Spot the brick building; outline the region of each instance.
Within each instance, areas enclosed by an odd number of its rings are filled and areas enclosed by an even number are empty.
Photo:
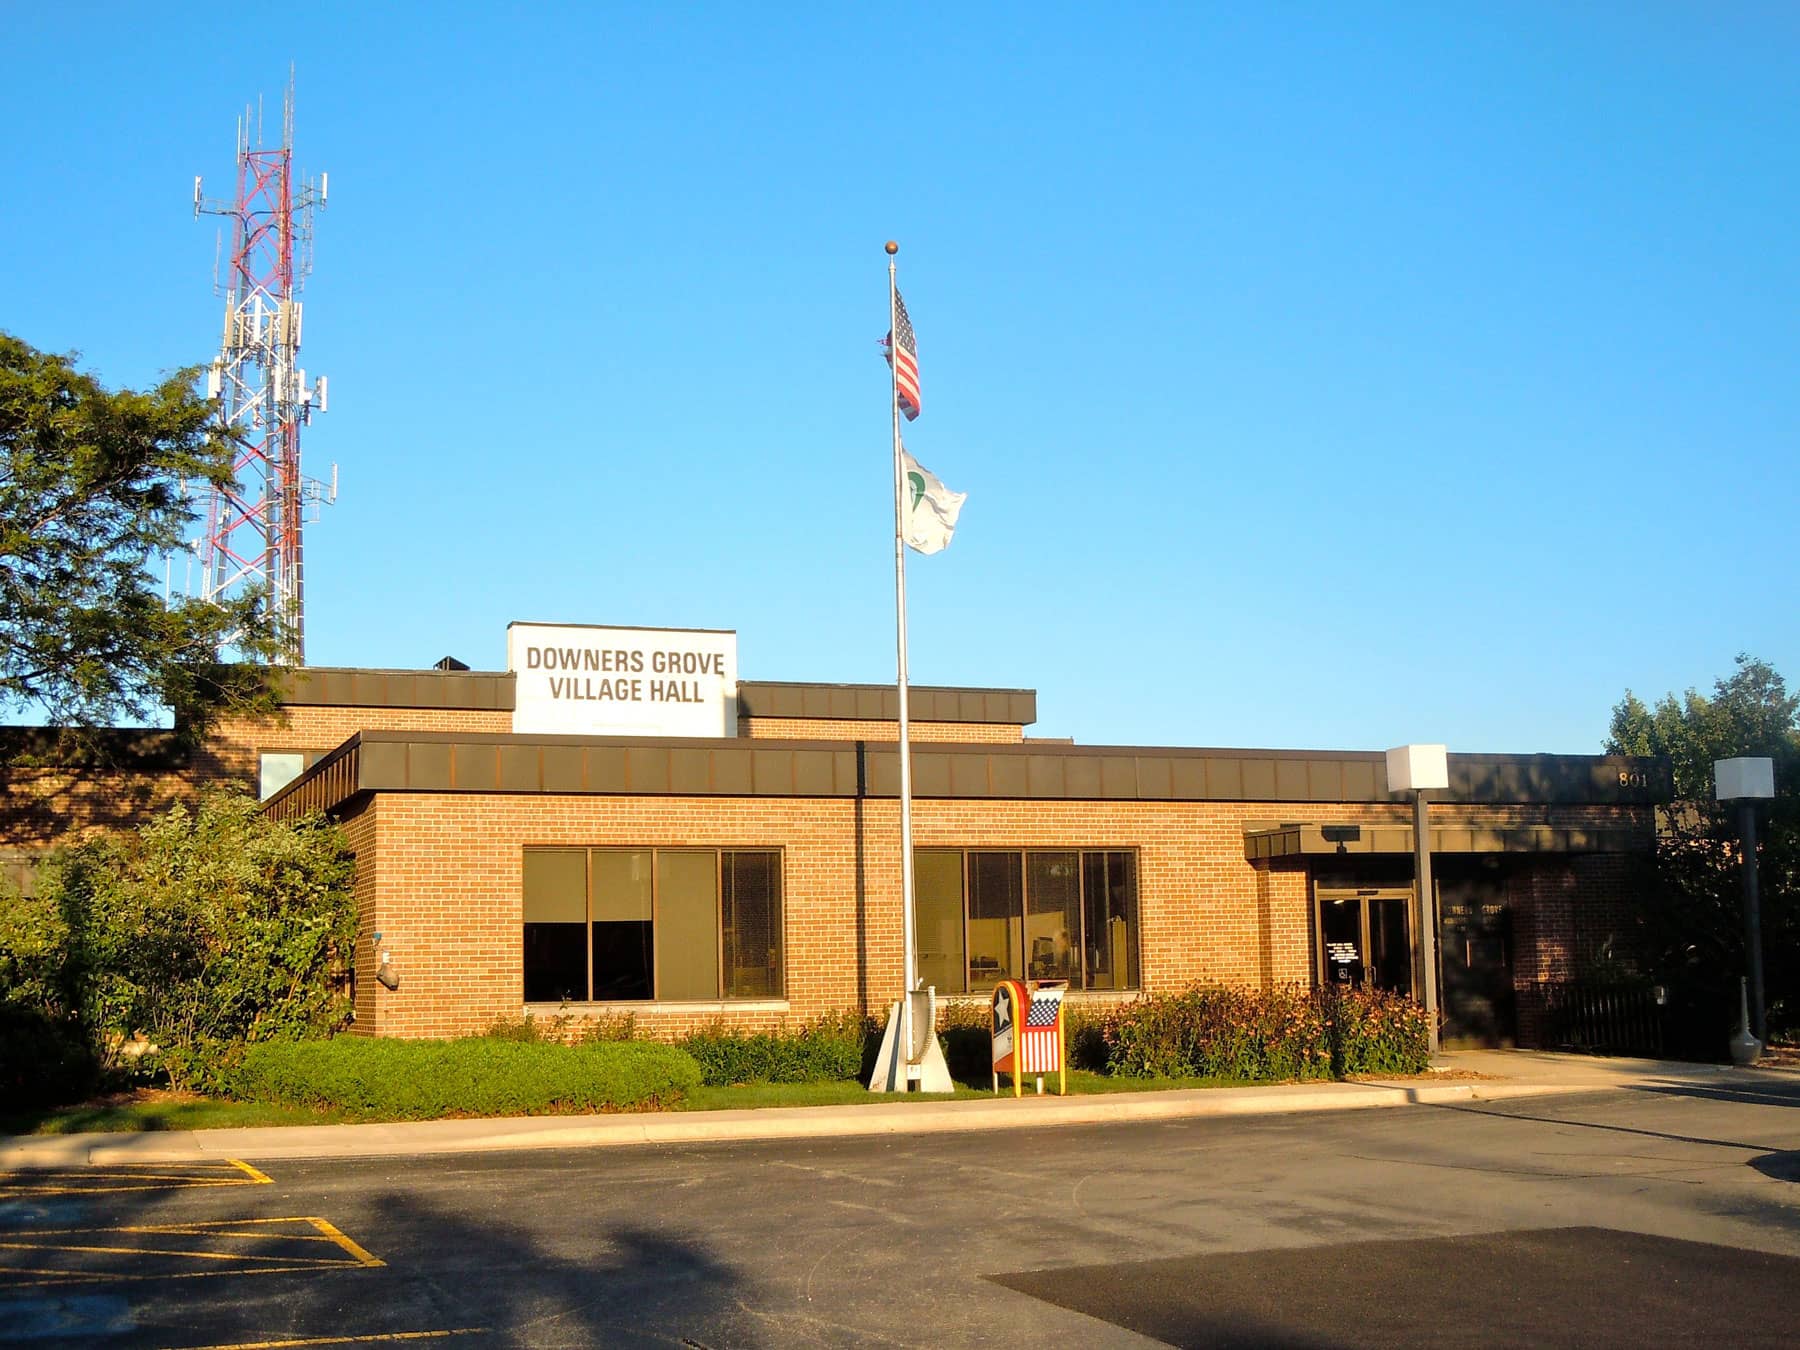
[[[696,660],[662,646],[724,644],[732,635],[557,629],[588,674],[545,674],[516,624],[507,672],[304,669],[291,679],[279,718],[222,723],[200,753],[180,764],[146,761],[105,775],[13,773],[6,784],[9,847],[35,846],[72,827],[123,822],[208,780],[258,785],[277,816],[324,810],[342,822],[357,860],[356,1030],[375,1035],[468,1034],[520,1012],[630,1013],[652,1034],[714,1023],[760,1028],[844,1009],[880,1010],[902,983],[896,695],[892,687],[737,681],[734,657],[679,687],[695,706],[620,712],[610,695],[648,689],[600,668],[613,662]],[[943,994],[977,996],[1005,976],[1068,978],[1076,1001],[1107,1002],[1210,980],[1256,987],[1334,981],[1413,991],[1411,806],[1388,789],[1382,753],[1089,747],[1028,737],[1037,699],[1030,690],[912,688],[911,715],[919,973]],[[1456,755],[1431,817],[1447,1042],[1533,1044],[1541,990],[1612,954],[1654,843],[1653,809],[1667,772],[1656,762],[1608,757]]]

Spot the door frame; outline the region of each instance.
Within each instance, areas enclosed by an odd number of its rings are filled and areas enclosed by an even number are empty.
[[[1318,884],[1313,884],[1310,922],[1312,939],[1315,952],[1315,983],[1321,989],[1329,983],[1329,966],[1323,935],[1323,904],[1359,900],[1359,946],[1363,969],[1362,979],[1364,987],[1373,987],[1369,974],[1373,966],[1371,947],[1371,901],[1402,900],[1406,923],[1406,937],[1411,987],[1404,992],[1416,999],[1419,995],[1419,968],[1415,927],[1416,887],[1409,885],[1382,885],[1356,886],[1340,884]]]

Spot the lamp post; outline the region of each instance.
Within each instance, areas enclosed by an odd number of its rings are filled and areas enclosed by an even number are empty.
[[[1411,791],[1413,801],[1415,860],[1414,954],[1419,976],[1417,982],[1428,1025],[1429,1050],[1434,1056],[1439,1049],[1437,970],[1437,915],[1431,873],[1428,791],[1448,788],[1447,749],[1444,744],[1409,744],[1387,750],[1387,775],[1389,791]]]
[[[1743,757],[1714,761],[1716,799],[1722,803],[1736,802],[1743,859],[1742,865],[1747,976],[1749,984],[1749,1030],[1758,1042],[1766,1043],[1765,1004],[1757,870],[1755,803],[1774,797],[1773,760],[1766,757]]]

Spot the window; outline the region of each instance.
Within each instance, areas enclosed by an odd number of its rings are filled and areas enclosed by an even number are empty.
[[[928,985],[943,991],[962,990],[966,987],[965,924],[962,853],[948,850],[915,850],[915,946],[918,976]]]
[[[1086,955],[1086,989],[1134,989],[1139,987],[1139,922],[1135,854],[1124,851],[1083,854],[1083,950]]]
[[[780,853],[772,850],[581,848],[526,848],[524,855],[523,937],[525,1002],[552,1002],[779,998],[783,992]]]
[[[1021,978],[1024,967],[1018,958],[1022,925],[1023,886],[1019,868],[1020,854],[984,851],[967,854],[968,890],[968,940],[970,983],[989,987],[1001,979]]]
[[[258,769],[258,788],[259,800],[266,801],[299,777],[317,756],[301,752],[264,752],[259,754]]]
[[[946,993],[982,991],[1007,978],[1066,978],[1075,989],[1131,989],[1139,987],[1138,921],[1135,855],[1128,851],[1048,851],[923,849],[915,851],[915,938],[920,979]]]
[[[721,854],[721,922],[723,963],[727,991],[737,997],[778,997],[782,995],[779,855],[773,852],[733,852]]]

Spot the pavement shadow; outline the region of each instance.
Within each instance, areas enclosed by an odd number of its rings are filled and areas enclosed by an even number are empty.
[[[1754,1083],[1704,1084],[1672,1079],[1634,1084],[1628,1090],[1665,1095],[1752,1105],[1800,1108],[1800,1075],[1782,1075]]]
[[[482,1327],[482,1345],[698,1346],[702,1350],[762,1343],[757,1328],[743,1308],[747,1292],[742,1275],[692,1237],[643,1224],[596,1223],[586,1218],[578,1192],[567,1196],[567,1226],[553,1239],[544,1238],[543,1215],[535,1215],[538,1236],[496,1214],[460,1212],[410,1193],[390,1192],[376,1200],[368,1237],[382,1245],[393,1274],[382,1300],[394,1307],[411,1307],[411,1325]]]
[[[1788,1150],[1772,1153],[1750,1160],[1750,1166],[1764,1175],[1776,1180],[1800,1183],[1800,1150]]]
[[[1759,1155],[1746,1160],[1746,1165],[1773,1180],[1800,1181],[1800,1150],[1772,1149],[1768,1144],[1673,1133],[1638,1127],[1587,1121],[1567,1117],[1528,1115],[1520,1112],[1453,1104],[1434,1104],[1436,1109],[1469,1115],[1483,1115],[1497,1118],[1656,1139],[1664,1141],[1734,1149]],[[1693,1096],[1753,1104],[1769,1104],[1756,1092],[1734,1093],[1729,1089],[1696,1088],[1683,1084],[1658,1084],[1632,1089],[1677,1096]],[[1800,1105],[1800,1099],[1788,1097],[1774,1104],[1788,1106]]]
[[[1758,1153],[1769,1151],[1769,1146],[1765,1144],[1673,1133],[1637,1127],[1585,1121],[1568,1117],[1531,1115],[1523,1112],[1461,1104],[1429,1103],[1430,1108],[1465,1115],[1488,1116],[1503,1120],[1546,1124],[1561,1127],[1590,1130],[1683,1143],[1731,1148]]]
[[[995,1282],[1173,1346],[1209,1350],[1275,1347],[1374,1346],[1436,1350],[1447,1345],[1585,1346],[1629,1343],[1787,1347],[1800,1305],[1800,1258],[1598,1227],[1570,1227],[1400,1239],[1381,1239],[1185,1256],[994,1277]]]
[[[168,1183],[179,1168],[158,1167],[0,1173],[0,1238],[19,1260],[0,1262],[0,1346],[22,1341],[36,1350],[78,1345],[123,1350],[231,1345],[430,1339],[451,1346],[673,1346],[709,1350],[774,1343],[752,1313],[745,1278],[697,1237],[644,1224],[589,1220],[577,1189],[566,1195],[566,1224],[547,1223],[541,1211],[530,1215],[536,1234],[495,1207],[492,1191],[470,1192],[468,1206],[430,1200],[385,1185],[350,1191],[281,1184],[226,1186],[227,1173],[190,1188]],[[300,1232],[299,1247],[251,1259],[228,1245],[273,1231]],[[347,1247],[293,1217],[314,1215],[351,1244]]]

